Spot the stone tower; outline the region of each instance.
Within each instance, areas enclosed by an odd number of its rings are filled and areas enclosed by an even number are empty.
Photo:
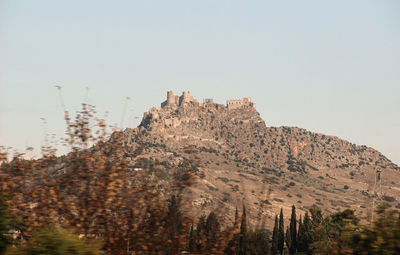
[[[161,107],[172,106],[178,106],[179,104],[179,98],[176,94],[176,93],[172,91],[168,91],[167,94],[167,100],[162,103],[161,106]]]

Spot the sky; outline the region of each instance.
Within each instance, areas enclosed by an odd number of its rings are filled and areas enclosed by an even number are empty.
[[[109,112],[108,122],[124,127],[137,127],[144,112],[165,100],[167,91],[188,91],[200,101],[205,98],[214,98],[219,104],[233,98],[251,97],[267,126],[297,126],[316,132],[337,136],[356,144],[369,146],[378,150],[400,166],[400,1],[339,0],[333,1],[308,0],[298,1],[238,1],[232,0],[170,1],[114,1],[0,0],[0,145],[13,147],[22,152],[29,146],[35,147],[34,153],[40,154],[40,146],[44,144],[44,133],[63,135],[65,128],[62,109],[56,85],[62,86],[62,96],[66,107],[71,113],[79,110],[81,102],[85,101],[96,106],[100,115]],[[46,118],[46,128],[41,118]]]

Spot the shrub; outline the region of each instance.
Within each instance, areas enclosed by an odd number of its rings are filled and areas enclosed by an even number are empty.
[[[388,196],[383,196],[382,199],[388,202],[394,202],[396,199],[394,197]]]
[[[207,185],[208,188],[212,191],[218,191],[218,188],[216,188],[210,185]]]
[[[217,181],[218,179],[226,183],[229,182],[229,179],[225,177],[219,177],[218,176]]]
[[[261,202],[265,204],[272,205],[268,200],[262,200]]]

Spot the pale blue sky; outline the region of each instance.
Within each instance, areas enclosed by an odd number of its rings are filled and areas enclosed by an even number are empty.
[[[40,147],[44,140],[41,116],[47,119],[49,133],[63,134],[64,124],[55,84],[63,86],[64,101],[70,111],[77,110],[84,97],[85,87],[89,87],[89,102],[97,106],[100,112],[110,111],[110,122],[120,122],[125,96],[132,97],[126,114],[142,117],[143,112],[163,101],[168,90],[182,91],[189,90],[199,100],[210,97],[221,103],[230,98],[252,97],[268,126],[298,126],[317,132],[338,136],[357,144],[364,144],[375,148],[400,165],[400,1],[337,0],[333,1],[225,1],[219,0],[183,1],[110,1],[0,0],[0,145],[12,146],[22,150],[27,146]],[[126,115],[124,125],[137,125],[139,121]]]

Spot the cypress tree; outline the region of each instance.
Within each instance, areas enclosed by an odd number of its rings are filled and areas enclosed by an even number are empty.
[[[243,204],[242,222],[241,220],[240,233],[239,244],[238,255],[242,255],[246,254],[247,238],[247,226],[246,211],[245,207]]]
[[[195,251],[196,241],[194,229],[194,224],[192,223],[189,234],[189,241],[188,248],[191,253],[193,253]]]
[[[289,225],[288,227],[287,225],[285,239],[286,245],[289,249],[290,252],[290,248],[292,245],[291,233]]]
[[[211,251],[215,244],[220,231],[220,225],[217,216],[214,212],[210,212],[210,213],[207,218],[206,223],[206,233],[207,242],[206,249],[207,251]]]
[[[304,231],[303,228],[302,217],[300,216],[298,229],[297,236],[297,243],[296,248],[299,252],[300,251],[299,249],[301,236],[302,236]]]
[[[201,215],[198,222],[195,234],[196,238],[196,250],[198,251],[202,251],[205,247],[205,239],[206,223],[206,219],[205,215]]]
[[[182,233],[183,226],[182,223],[183,215],[180,209],[180,202],[178,198],[173,195],[169,200],[168,212],[165,218],[166,231],[167,237],[169,241],[167,245],[166,244],[166,249],[168,254],[175,254],[179,252],[180,246],[180,240]]]
[[[283,211],[281,207],[281,209],[279,219],[278,236],[278,251],[281,255],[283,253],[284,245],[284,224]]]
[[[305,227],[305,241],[307,254],[311,254],[310,244],[314,241],[313,239],[314,235],[312,222],[311,221],[309,217],[307,212],[306,212],[303,224]]]
[[[298,252],[306,252],[307,248],[306,241],[305,239],[306,235],[305,224],[303,224],[301,218],[300,219],[299,224],[298,237],[297,248]]]
[[[233,238],[228,242],[227,246],[224,251],[224,254],[231,255],[233,255],[237,253],[238,249],[239,238],[240,234],[236,232],[239,228],[239,223],[240,219],[238,214],[238,210],[236,206],[235,213],[235,217],[232,231],[236,234],[233,235]]]
[[[238,210],[236,206],[235,212],[235,216],[234,225],[235,227],[239,225],[239,219]]]
[[[297,242],[297,228],[295,207],[294,204],[292,207],[292,211],[290,223],[290,229],[290,246],[288,246],[289,250],[289,252],[291,255],[295,254],[296,250]]]
[[[276,214],[275,218],[275,222],[273,231],[272,240],[271,249],[271,253],[272,255],[276,255],[278,251],[278,217]]]
[[[302,252],[307,254],[311,254],[311,252],[310,247],[309,247],[313,240],[312,239],[313,234],[312,229],[312,224],[307,212],[306,213],[303,221],[302,223],[300,219],[299,226],[297,248],[298,252]]]

